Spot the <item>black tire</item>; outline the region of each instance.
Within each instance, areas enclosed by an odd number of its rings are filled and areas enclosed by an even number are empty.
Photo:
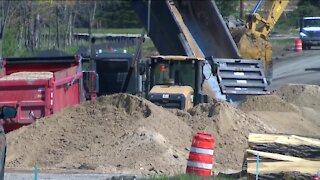
[[[302,49],[305,50],[307,49],[307,45],[303,43],[302,44]]]
[[[309,50],[311,50],[311,45],[308,45],[307,48]]]
[[[0,143],[1,141],[0,146],[0,180],[3,180],[4,178],[5,167],[6,157],[6,138],[5,133],[3,128],[4,127],[0,125]]]
[[[3,160],[3,164],[2,167],[0,171],[0,180],[4,180],[5,167],[6,155],[6,146],[5,148]]]

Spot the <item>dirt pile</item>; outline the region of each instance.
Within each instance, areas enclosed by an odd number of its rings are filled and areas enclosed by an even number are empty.
[[[41,168],[87,169],[99,172],[141,174],[163,174],[170,175],[184,172],[193,134],[200,131],[214,134],[216,141],[216,160],[218,169],[240,169],[244,151],[247,145],[247,137],[250,132],[271,132],[272,130],[260,121],[247,116],[243,112],[224,102],[215,101],[209,104],[203,104],[195,107],[188,112],[176,110],[166,110],[140,98],[124,94],[112,95],[114,96],[101,97],[94,103],[87,102],[78,106],[66,109],[60,113],[42,119],[31,125],[8,134],[8,154],[7,161],[9,167],[31,167],[35,165]]]
[[[284,86],[277,91],[276,90],[276,94],[286,101],[294,104],[301,107],[305,107],[312,108],[316,110],[320,110],[320,87],[316,85],[308,85],[290,84],[292,85],[288,85]]]
[[[250,132],[261,133],[285,133],[303,135],[319,135],[320,126],[318,104],[317,98],[320,94],[315,86],[308,87],[295,85],[282,88],[274,95],[266,96],[250,97],[237,108],[225,102],[213,100],[211,103],[198,105],[187,112],[179,110],[170,110],[159,107],[143,99],[128,94],[120,94],[98,98],[96,102],[87,102],[77,106],[69,108],[52,116],[41,119],[29,126],[21,128],[8,134],[8,146],[7,167],[32,167],[36,165],[41,168],[76,169],[90,170],[97,172],[134,174],[141,175],[149,175],[162,174],[171,175],[185,172],[186,164],[191,142],[192,135],[197,132],[204,132],[213,134],[215,138],[215,160],[218,171],[230,169],[239,170],[243,160],[244,152],[247,147],[247,137]]]
[[[250,132],[262,133],[271,132],[275,131],[270,127],[264,123],[258,118],[253,118],[247,115],[243,112],[237,109],[228,103],[219,101],[214,102],[209,104],[202,104],[193,108],[189,112],[192,118],[184,118],[194,132],[201,131],[213,134],[216,140],[215,144],[215,159],[218,170],[235,169],[241,169],[241,167],[245,150],[247,147],[247,137]]]
[[[44,79],[48,79],[53,77],[53,73],[51,72],[16,72],[4,77],[0,78],[0,80],[31,80]]]
[[[274,95],[262,96],[252,96],[247,98],[244,102],[239,105],[239,109],[243,110],[249,115],[259,118],[269,125],[275,129],[277,133],[293,134],[310,136],[315,135],[320,135],[320,122],[318,119],[320,116],[320,90],[319,86],[309,85],[288,85],[281,88],[274,93]]]
[[[243,102],[239,105],[239,109],[243,110],[244,111],[265,111],[284,112],[295,112],[299,111],[297,107],[289,103],[282,99],[278,96],[274,95],[266,95],[264,96],[251,96],[249,97]]]
[[[185,171],[186,161],[188,152],[185,148],[189,148],[192,135],[189,126],[173,114],[153,104],[134,96],[123,94],[119,94],[111,96],[98,98],[95,103],[87,102],[81,105],[66,109],[62,112],[40,120],[29,126],[21,128],[14,132],[8,134],[8,149],[7,166],[12,167],[32,167],[34,164],[41,168],[52,168],[85,169],[94,170],[98,172],[140,174],[177,174]]]

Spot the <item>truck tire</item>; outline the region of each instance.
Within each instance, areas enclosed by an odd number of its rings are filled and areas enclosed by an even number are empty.
[[[6,138],[4,130],[2,125],[0,125],[0,180],[3,180],[4,178],[5,163],[6,159]]]
[[[305,50],[307,49],[307,45],[304,43],[302,43],[302,49]]]
[[[309,50],[311,50],[311,45],[308,45],[307,48]]]
[[[0,171],[0,180],[4,180],[5,165],[6,157],[6,146],[5,148],[5,152],[4,153],[2,162],[3,164]]]

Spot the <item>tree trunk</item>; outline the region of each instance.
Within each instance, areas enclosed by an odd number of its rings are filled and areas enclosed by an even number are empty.
[[[10,9],[11,3],[11,1],[6,1],[2,0],[0,6],[1,10],[2,14],[1,12],[0,25],[0,59],[3,55],[3,51],[2,53],[3,49],[3,40],[5,29],[9,16]]]
[[[97,3],[96,5],[96,1],[93,1],[93,8],[89,10],[89,30],[88,28],[89,32],[89,38],[91,41],[92,37],[92,29],[94,21],[96,9]]]
[[[49,48],[51,47],[51,12],[49,15],[49,19],[48,22],[49,20],[48,25],[48,38],[47,36],[48,40],[47,48]],[[50,9],[51,11],[51,8]]]
[[[92,2],[94,3],[93,5],[93,9],[90,9],[89,12],[89,41],[92,42],[92,28],[95,15],[96,7],[96,1]],[[94,65],[94,61],[93,58],[95,57],[94,46],[93,48],[94,42],[94,40],[92,44],[91,42],[91,48],[90,48],[91,53],[90,64],[89,62],[90,66],[90,70],[94,70],[95,69]]]
[[[57,47],[60,48],[60,29],[59,14],[59,5],[57,5],[56,8],[56,39]]]
[[[69,15],[68,18],[68,32],[67,30],[68,35],[67,38],[68,36],[67,43],[69,46],[72,42],[71,43],[72,33],[72,21],[73,9],[70,9]]]
[[[29,26],[28,37],[30,44],[31,50],[34,51],[34,33],[33,35],[34,29],[34,21],[32,15],[31,18],[29,21]]]
[[[70,40],[71,44],[72,43],[74,39],[73,34],[74,36],[74,28],[76,16],[76,14],[73,10],[72,20],[72,24],[70,34],[71,32],[70,37],[71,42]]]
[[[18,43],[18,49],[21,49],[23,41],[23,36],[24,28],[23,23],[24,22],[20,21],[20,25],[19,32],[17,39]]]
[[[34,44],[34,48],[37,49],[39,48],[40,34],[40,15],[38,12],[35,16],[37,17],[35,17],[34,26],[33,36]]]

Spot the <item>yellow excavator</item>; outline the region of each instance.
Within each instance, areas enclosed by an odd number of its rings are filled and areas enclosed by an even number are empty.
[[[231,30],[231,33],[238,46],[240,53],[243,58],[250,59],[261,59],[262,61],[264,71],[268,80],[271,81],[272,77],[272,46],[269,40],[269,36],[274,27],[287,6],[290,0],[265,0],[265,4],[264,9],[267,10],[266,16],[264,17],[257,13],[258,10],[263,1],[264,0],[259,0],[252,13],[246,15],[246,20],[245,29],[237,29]]]

